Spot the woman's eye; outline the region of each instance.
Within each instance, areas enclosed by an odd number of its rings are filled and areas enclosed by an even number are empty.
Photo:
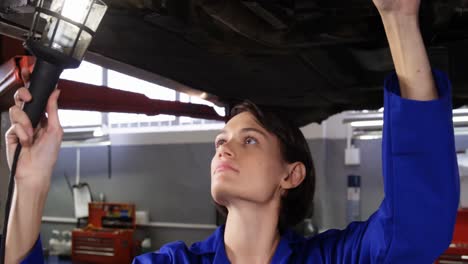
[[[225,141],[224,139],[219,139],[215,141],[215,147],[217,148],[226,142]]]
[[[247,137],[245,140],[245,143],[250,145],[251,144],[257,144],[258,142],[255,138],[251,137]]]

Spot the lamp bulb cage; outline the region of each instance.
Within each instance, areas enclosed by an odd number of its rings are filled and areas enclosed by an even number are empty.
[[[34,45],[36,49],[42,50],[47,49],[51,49],[56,53],[61,53],[62,55],[70,57],[79,62],[81,62],[90,43],[107,9],[107,5],[100,0],[37,0],[33,22],[28,37],[28,46]]]

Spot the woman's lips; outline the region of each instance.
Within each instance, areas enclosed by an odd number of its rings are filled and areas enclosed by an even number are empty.
[[[232,166],[226,163],[221,163],[223,164],[218,165],[215,170],[215,174],[217,172],[229,170],[236,172],[240,172]]]

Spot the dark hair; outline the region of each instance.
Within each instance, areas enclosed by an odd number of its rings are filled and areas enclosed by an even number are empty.
[[[282,232],[288,227],[292,227],[300,222],[308,215],[313,198],[315,187],[315,173],[312,158],[308,144],[304,136],[300,130],[286,114],[280,110],[265,107],[261,109],[253,103],[249,101],[245,101],[232,108],[228,120],[241,113],[246,112],[251,113],[262,127],[277,137],[280,143],[280,150],[283,160],[289,163],[297,162],[301,162],[305,165],[306,174],[304,180],[300,185],[293,189],[288,190],[287,194],[282,197],[278,229]],[[216,203],[217,208],[222,214],[227,215],[227,208]]]

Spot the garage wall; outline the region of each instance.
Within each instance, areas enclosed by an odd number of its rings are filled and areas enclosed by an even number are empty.
[[[326,161],[325,186],[326,190],[325,194],[322,214],[322,224],[321,229],[339,228],[341,229],[347,227],[346,216],[347,175],[352,174],[361,175],[361,220],[366,220],[379,206],[384,197],[383,186],[383,179],[381,169],[382,165],[381,154],[381,139],[374,140],[356,140],[355,145],[361,150],[361,165],[357,166],[344,166],[344,151],[346,144],[346,140],[327,140],[326,147]],[[468,136],[464,135],[456,136],[456,149],[459,151],[468,149]]]
[[[381,170],[381,140],[362,140],[355,141],[355,146],[360,148],[361,156],[361,165],[357,166],[348,166],[344,165],[344,152],[346,145],[346,140],[327,140],[326,167],[326,172],[325,181],[326,191],[324,199],[325,203],[323,207],[323,222],[322,229],[339,228],[341,229],[347,226],[346,217],[347,179],[348,174],[361,175],[361,219],[365,221],[378,207],[383,197],[383,180]]]
[[[93,147],[81,148],[81,182],[89,183],[97,199],[100,192],[104,193],[107,201],[118,202],[131,202],[137,204],[138,209],[149,210],[152,221],[172,222],[171,221],[213,224],[214,212],[212,208],[208,208],[203,204],[211,204],[209,170],[212,148],[204,144],[197,144],[183,145],[177,144],[175,145],[126,146],[111,147],[111,173],[109,174],[108,162],[109,156],[107,147]],[[73,217],[72,196],[66,184],[64,177],[65,173],[73,184],[75,180],[76,148],[62,148],[53,176],[52,185],[44,215]]]
[[[95,147],[81,148],[81,182],[86,182],[90,185],[95,198],[99,197],[99,193],[104,193],[107,201],[136,203],[137,210],[149,210],[151,221],[164,222],[215,224],[215,211],[210,194],[210,180],[209,165],[213,151],[212,144],[174,144],[172,145],[123,146],[111,147],[111,174],[108,165],[109,153],[107,147]],[[53,175],[52,183],[44,213],[45,216],[74,217],[72,194],[67,185],[64,175],[67,175],[73,184],[75,180],[76,148],[66,148],[61,150],[60,157]],[[152,237],[152,242],[156,247],[171,241],[176,237],[189,243],[202,239],[210,234],[213,230],[196,230],[147,228],[148,235]],[[49,237],[49,224],[45,224],[43,234],[44,240]]]

